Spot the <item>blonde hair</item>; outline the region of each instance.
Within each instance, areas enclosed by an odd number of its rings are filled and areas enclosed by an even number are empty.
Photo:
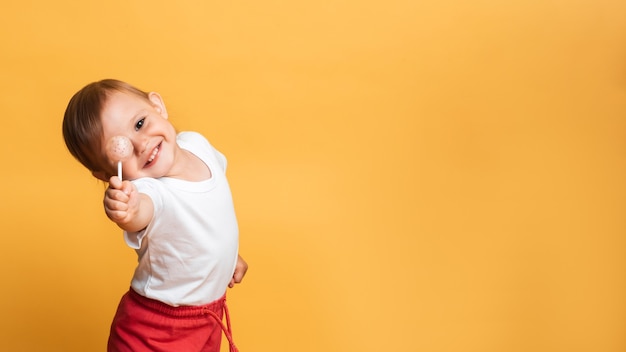
[[[71,98],[65,111],[62,128],[65,143],[70,153],[84,166],[92,172],[104,172],[108,177],[114,173],[113,166],[109,164],[106,157],[102,151],[102,133],[101,113],[109,96],[114,92],[121,92],[135,95],[149,101],[149,94],[123,81],[112,79],[104,79],[87,85],[80,90]]]

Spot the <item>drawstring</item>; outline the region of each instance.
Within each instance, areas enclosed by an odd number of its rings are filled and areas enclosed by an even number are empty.
[[[229,312],[226,304],[226,300],[224,298],[224,303],[223,307],[226,318],[226,326],[220,317],[214,312],[208,309],[205,309],[205,312],[214,318],[215,320],[220,326],[228,340],[229,344],[229,352],[238,352],[238,350],[234,343],[232,335],[232,331]]]

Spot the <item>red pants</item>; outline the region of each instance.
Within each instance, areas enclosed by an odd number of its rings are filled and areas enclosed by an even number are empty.
[[[173,307],[158,301],[141,296],[131,289],[122,298],[112,324],[108,344],[108,352],[155,352],[159,351],[166,352],[178,351],[193,352],[219,352],[222,330],[226,335],[230,344],[230,352],[237,352],[237,348],[233,345],[228,311],[225,302],[225,296],[207,305]],[[221,321],[225,311],[227,326]]]

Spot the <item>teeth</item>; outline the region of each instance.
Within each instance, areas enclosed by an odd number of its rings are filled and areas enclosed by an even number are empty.
[[[148,160],[148,163],[152,162],[156,156],[159,150],[159,149],[158,145],[153,151]]]

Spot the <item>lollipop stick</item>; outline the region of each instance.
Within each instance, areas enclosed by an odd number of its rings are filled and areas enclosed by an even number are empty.
[[[122,136],[114,136],[107,141],[106,150],[107,157],[111,160],[118,160],[118,176],[121,181],[122,179],[122,162],[128,160],[128,158],[132,156],[133,150],[133,146],[129,138]]]

